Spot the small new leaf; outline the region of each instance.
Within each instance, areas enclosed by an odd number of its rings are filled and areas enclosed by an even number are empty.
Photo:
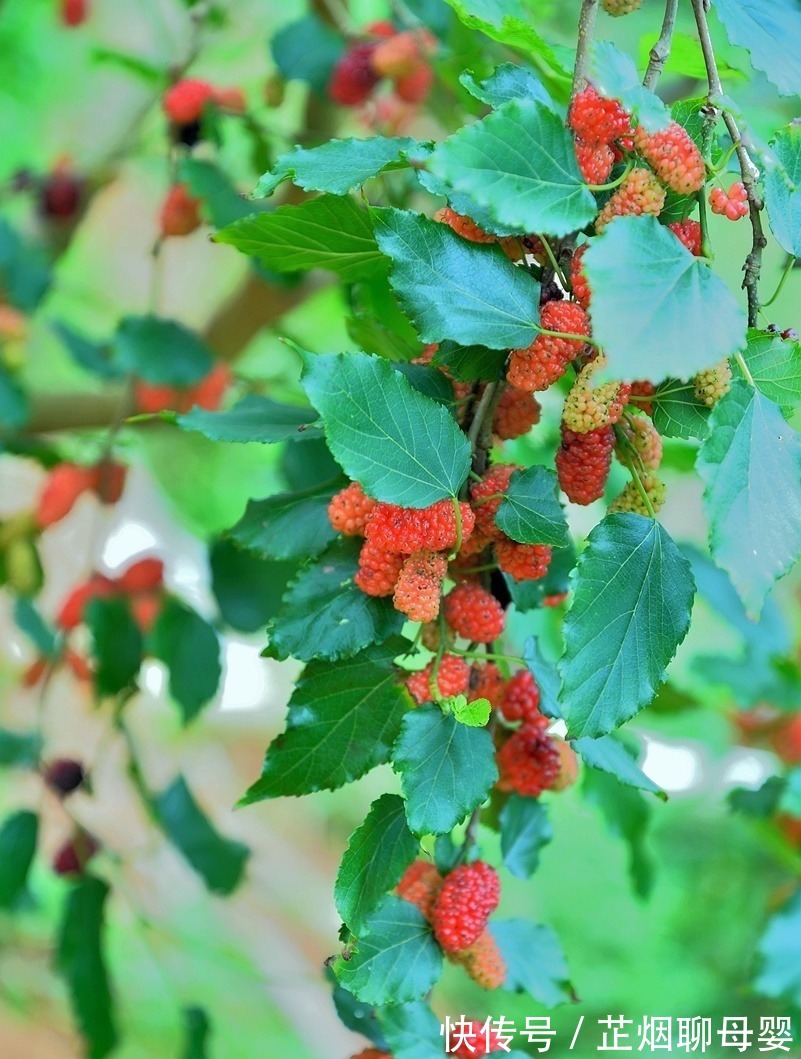
[[[450,711],[458,722],[473,727],[484,727],[488,722],[492,709],[490,702],[484,698],[479,698],[468,702],[465,696],[460,695],[450,699],[446,699],[442,704],[444,711]]]

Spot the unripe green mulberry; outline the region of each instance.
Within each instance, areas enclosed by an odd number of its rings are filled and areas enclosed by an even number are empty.
[[[644,0],[601,0],[603,9],[610,15],[614,17],[620,17],[631,13],[639,8]]]
[[[614,380],[593,387],[593,377],[598,370],[605,366],[606,357],[600,354],[595,360],[582,367],[566,400],[562,418],[567,427],[575,433],[583,433],[614,424],[619,420],[630,395],[631,386]]]
[[[711,409],[731,388],[732,372],[728,359],[724,359],[712,368],[704,369],[694,377],[695,397]]]
[[[631,512],[646,516],[651,514],[647,507],[636,482],[632,480],[627,484],[623,490],[612,502],[609,507],[609,513]],[[641,478],[641,483],[649,499],[654,513],[658,512],[663,505],[665,500],[666,489],[664,483],[654,475],[646,475]]]
[[[643,467],[647,470],[654,470],[658,468],[661,462],[663,450],[662,438],[652,423],[643,416],[632,416],[620,426],[638,455]],[[619,446],[617,451],[622,463],[626,463],[626,454]]]

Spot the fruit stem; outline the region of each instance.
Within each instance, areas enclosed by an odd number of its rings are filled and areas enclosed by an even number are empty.
[[[787,279],[795,266],[797,258],[794,256],[789,256],[788,261],[783,271],[777,287],[772,296],[766,301],[762,303],[761,308],[767,308],[775,302],[779,296],[784,286]]]
[[[622,183],[633,167],[633,162],[628,162],[622,174],[613,181],[604,184],[596,185],[591,184],[587,185],[592,192],[597,192],[614,189]]]
[[[556,331],[538,327],[538,332],[543,335],[577,341],[587,345],[595,345],[590,337],[586,335]]]
[[[655,519],[656,515],[653,506],[641,479],[640,472],[635,466],[632,457],[634,455],[642,468],[643,464],[629,438],[624,431],[616,426],[615,431],[618,444],[621,450],[622,461],[628,470],[650,518]]]
[[[448,557],[452,560],[456,557],[462,545],[463,537],[463,526],[460,505],[459,501],[457,497],[452,497],[452,501],[455,519],[456,531],[456,537],[451,555]]]
[[[542,244],[548,258],[551,266],[559,280],[564,290],[569,290],[569,283],[554,254],[549,242],[545,236],[538,234],[538,238]]]
[[[742,373],[749,384],[752,388],[756,388],[755,381],[745,360],[741,353],[739,352],[734,355],[734,357]]]

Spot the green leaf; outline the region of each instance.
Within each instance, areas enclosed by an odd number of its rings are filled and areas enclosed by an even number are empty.
[[[628,513],[608,515],[589,535],[586,548],[579,558],[571,604],[564,623],[565,653],[559,666],[563,682],[561,701],[570,737],[605,735],[629,719],[651,700],[688,628],[695,588],[689,565],[667,533],[656,520]]]
[[[35,732],[18,733],[0,727],[0,767],[12,767],[29,768],[36,765],[41,754],[43,742],[41,736]]]
[[[690,562],[698,593],[714,610],[739,633],[746,645],[754,651],[769,657],[789,654],[792,641],[786,619],[774,600],[768,598],[758,622],[747,616],[741,600],[728,575],[713,563],[707,554],[696,547],[685,543],[680,549]]]
[[[86,620],[93,637],[94,681],[99,696],[114,695],[135,684],[144,656],[144,646],[142,634],[132,615],[128,600],[122,597],[92,599],[86,610]]]
[[[427,164],[428,168],[457,191],[464,193],[486,208],[499,223],[523,234],[535,232],[561,237],[590,223],[598,213],[595,198],[585,184],[576,159],[572,134],[553,110],[541,102],[514,98],[475,124],[465,126],[436,147]]]
[[[534,677],[540,690],[540,702],[539,709],[545,716],[555,719],[563,718],[560,704],[561,686],[561,680],[556,665],[545,657],[542,652],[539,644],[534,637],[530,637],[525,641],[523,655],[526,666]]]
[[[337,876],[334,894],[338,913],[351,932],[358,936],[364,928],[366,918],[373,912],[383,896],[395,886],[417,853],[418,842],[408,829],[402,798],[393,794],[385,794],[374,802],[364,822],[351,836]]]
[[[771,144],[778,163],[766,169],[764,176],[765,201],[772,231],[782,248],[795,257],[801,257],[801,128],[794,123],[780,130]]]
[[[487,724],[493,708],[486,698],[479,698],[469,702],[464,695],[460,695],[445,702],[445,707],[449,706],[455,718],[459,723],[472,727],[482,728]]]
[[[393,751],[393,767],[400,776],[410,830],[416,834],[443,834],[450,831],[484,801],[497,778],[492,739],[486,729],[473,728],[459,723],[451,716],[445,716],[437,706],[429,706],[413,710],[404,717]]]
[[[414,905],[389,895],[368,918],[354,953],[347,961],[340,957],[334,964],[334,971],[339,982],[363,1002],[375,1004],[396,1004],[422,999],[441,976],[443,957],[426,921]]]
[[[796,767],[789,772],[785,778],[785,787],[782,793],[778,808],[782,812],[796,818],[801,818],[801,767]]]
[[[317,556],[336,536],[328,517],[328,506],[333,495],[346,483],[342,480],[333,484],[327,483],[297,492],[279,494],[260,500],[250,500],[242,517],[228,533],[229,537],[242,547],[274,560],[298,559]]]
[[[239,885],[250,851],[246,845],[220,835],[195,801],[183,777],[178,776],[168,788],[154,799],[154,807],[160,823],[168,837],[192,867],[203,879],[207,887],[213,892],[225,895],[230,894]]]
[[[286,729],[268,748],[261,777],[245,794],[241,803],[245,805],[268,798],[311,793],[322,789],[333,790],[359,778],[372,768],[387,761],[407,707],[406,695],[396,679],[393,660],[404,648],[407,641],[395,636],[385,644],[368,648],[349,660],[336,663],[312,662],[305,668],[290,699]]]
[[[39,612],[29,599],[17,598],[14,602],[13,614],[16,625],[30,640],[40,654],[53,658],[58,652],[56,631],[46,623]]]
[[[765,396],[784,408],[792,408],[801,402],[801,342],[789,338],[783,339],[781,334],[749,330],[748,342],[743,354],[750,373],[756,385]]]
[[[368,494],[379,500],[412,507],[424,507],[442,499],[456,496],[470,467],[470,444],[447,409],[420,394],[384,360],[359,353],[305,355],[302,381],[310,400],[323,418],[328,446],[349,477],[360,482]]]
[[[29,420],[30,408],[28,396],[4,365],[0,362],[0,425],[3,429],[13,431],[22,428]]]
[[[507,967],[507,975],[504,988],[515,993],[526,993],[547,1007],[554,1007],[571,999],[572,993],[567,965],[557,938],[548,927],[534,924],[523,918],[492,922],[489,928],[500,949]]]
[[[490,76],[478,83],[471,71],[466,71],[460,75],[460,82],[470,94],[491,107],[496,108],[513,99],[528,99],[539,102],[553,110],[554,104],[538,75],[530,68],[512,63],[502,63],[496,67]]]
[[[395,1059],[441,1059],[443,1043],[440,1022],[425,1002],[419,1001],[405,1004],[385,1006],[378,1010],[378,1018],[382,1028],[387,1046]]]
[[[527,879],[534,873],[539,865],[540,850],[553,839],[553,831],[548,815],[547,807],[535,798],[527,798],[514,794],[509,797],[500,813],[501,837],[501,849],[504,865],[509,872],[518,878]]]
[[[282,609],[267,629],[270,642],[266,654],[280,660],[292,656],[302,661],[321,658],[333,661],[350,657],[371,644],[381,642],[401,630],[404,619],[389,599],[367,596],[352,581],[358,567],[359,542],[352,539],[336,540],[315,563],[302,570],[285,595]]]
[[[801,21],[796,0],[715,0],[714,9],[725,29],[730,43],[748,50],[754,67],[763,73],[783,96],[797,96],[801,90]]]
[[[547,78],[552,89],[564,97],[569,90],[570,73],[551,46],[539,34],[532,23],[531,13],[520,0],[447,0],[463,24],[469,28],[480,31],[493,40],[524,53],[531,58]]]
[[[113,1050],[118,1040],[113,1001],[103,951],[104,906],[109,890],[108,884],[88,874],[76,882],[67,895],[57,948],[56,963],[58,972],[67,983],[72,1007],[80,1030],[87,1043],[87,1056],[91,1059],[102,1059]]]
[[[0,829],[0,909],[11,909],[25,891],[29,871],[36,849],[39,823],[37,814],[26,810],[20,810],[7,817]]]
[[[203,706],[216,694],[221,676],[220,647],[216,632],[208,622],[184,603],[174,598],[167,598],[164,603],[155,625],[148,638],[148,645],[153,655],[163,661],[169,670],[169,692],[181,709],[183,722],[187,724],[197,716]]]
[[[493,349],[525,348],[536,337],[539,314],[539,286],[534,279],[511,263],[497,246],[471,243],[458,236],[447,226],[410,212],[388,209],[376,213],[378,246],[393,262],[390,281],[402,308],[413,322],[424,342],[432,343],[448,339],[465,345],[482,344]]]
[[[207,1059],[208,1053],[208,1046],[211,1029],[210,1023],[207,1013],[200,1007],[186,1007],[183,1011],[185,1036],[182,1059]]]
[[[666,800],[664,792],[641,771],[624,745],[612,736],[603,736],[599,738],[582,737],[572,743],[573,748],[579,753],[585,765],[600,770],[613,776],[622,783],[636,789],[651,792]]]
[[[345,39],[314,14],[310,14],[286,25],[276,33],[271,42],[271,51],[278,69],[285,80],[300,80],[307,83],[321,95],[326,89],[334,66],[346,48]]]
[[[695,396],[695,387],[693,382],[683,382],[677,379],[669,378],[659,384],[654,395],[653,414],[654,427],[664,436],[688,439],[692,438],[703,439],[708,431],[709,408]]]
[[[732,811],[765,819],[773,815],[776,810],[786,785],[785,778],[774,776],[768,778],[758,789],[735,788],[728,793],[727,800]]]
[[[653,217],[617,217],[590,246],[583,260],[593,295],[590,311],[594,339],[608,354],[609,370],[615,377],[632,380],[641,377],[644,363],[653,379],[675,374],[687,378],[741,349],[745,345],[746,317],[731,291],[703,259],[695,258],[674,236]]]
[[[403,157],[417,146],[417,141],[409,137],[392,137],[376,136],[366,139],[334,139],[314,148],[295,147],[292,151],[279,157],[270,172],[261,177],[253,193],[254,198],[269,197],[282,182],[289,180],[307,191],[327,192],[336,195],[344,195],[386,169],[405,167],[410,163]]]
[[[511,595],[516,610],[521,613],[543,606],[546,598],[550,596],[564,596],[568,591],[570,574],[576,562],[576,550],[571,539],[567,547],[553,549],[551,561],[544,577],[536,580],[517,581],[508,574],[504,574],[504,579]],[[559,686],[557,681],[557,692]]]
[[[140,377],[151,383],[178,386],[189,386],[197,382],[212,369],[214,362],[211,352],[197,336],[182,324],[152,316],[129,316],[121,321],[114,339],[115,361],[123,371]]]
[[[332,999],[339,1019],[348,1029],[367,1037],[379,1048],[384,1048],[386,1044],[378,1018],[379,1010],[372,1005],[362,1003],[347,990],[338,984],[332,968],[328,965],[325,970],[325,976],[333,984]]]
[[[243,253],[257,258],[263,265],[280,273],[304,271],[319,268],[335,272],[345,282],[371,278],[386,272],[387,263],[377,246],[370,214],[352,198],[325,195],[296,205],[282,206],[275,210],[246,217],[229,225],[214,235],[214,241],[234,246]]]
[[[698,455],[696,466],[706,486],[704,497],[708,520],[710,549],[715,562],[729,574],[751,617],[757,616],[773,583],[789,571],[801,552],[801,438],[786,422],[777,406],[756,389],[735,380],[730,391],[716,405],[710,417],[710,432]]]
[[[629,869],[635,893],[642,898],[648,898],[653,886],[654,865],[645,841],[652,811],[640,792],[619,782],[615,777],[596,769],[586,769],[584,773],[583,787],[586,798],[598,806],[604,818],[608,831],[625,842],[629,850]]]
[[[565,547],[569,541],[569,533],[563,509],[558,499],[558,481],[554,472],[540,466],[535,466],[513,474],[495,517],[495,524],[513,540],[521,543],[551,545],[555,547]]]
[[[508,354],[507,350],[494,350],[480,345],[462,346],[446,341],[440,343],[431,362],[434,365],[446,367],[453,378],[460,381],[497,380],[504,378],[505,372],[505,364]]]
[[[61,322],[55,322],[52,327],[66,347],[67,351],[75,362],[82,368],[103,378],[116,379],[123,377],[125,373],[112,358],[112,350],[108,342],[95,342],[80,334]]]
[[[270,561],[243,550],[228,539],[219,539],[213,542],[209,550],[209,560],[211,572],[211,588],[223,619],[231,627],[239,631],[251,633],[264,628],[280,609],[283,596],[291,579],[297,574],[298,564],[294,562],[280,562]]]
[[[0,286],[8,303],[26,313],[32,313],[46,294],[52,282],[52,269],[45,249],[31,241],[24,240],[5,219],[0,219]]]
[[[801,1004],[801,888],[790,899],[769,921],[758,947],[760,969],[754,984],[757,991],[766,996],[786,999],[797,1007]]]
[[[432,369],[427,365],[397,362],[393,364],[393,369],[403,375],[409,383],[417,392],[430,399],[444,405],[454,405],[454,394],[451,382],[443,373]]]
[[[601,95],[607,98],[620,100],[624,108],[651,133],[668,127],[671,119],[670,113],[661,99],[652,92],[642,86],[641,79],[633,59],[610,42],[596,40],[592,45],[590,60],[590,79]]]
[[[319,435],[319,429],[311,425],[317,418],[314,410],[307,407],[282,403],[256,394],[249,394],[229,410],[220,412],[195,407],[189,412],[176,418],[178,423],[185,430],[198,431],[211,440],[244,443],[251,442],[272,443],[289,440],[298,440]]]
[[[192,157],[183,157],[179,163],[178,172],[180,180],[187,185],[191,194],[201,200],[212,224],[219,229],[254,212],[255,207],[246,201],[238,192],[226,174],[212,162]]]

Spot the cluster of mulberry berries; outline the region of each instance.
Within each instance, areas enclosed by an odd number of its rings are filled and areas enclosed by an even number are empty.
[[[399,31],[392,23],[381,21],[368,26],[363,37],[349,46],[334,68],[328,87],[329,97],[342,106],[357,107],[366,103],[382,80],[391,80],[395,99],[406,104],[419,104],[427,97],[434,79],[430,61],[437,48],[436,38],[425,29]]]
[[[512,474],[518,469],[515,465],[495,465],[471,488],[470,502],[441,501],[418,510],[375,501],[354,481],[332,497],[327,511],[333,529],[347,536],[363,537],[355,583],[367,596],[392,597],[395,608],[413,621],[428,624],[439,617],[441,609],[449,638],[460,637],[472,643],[491,643],[502,634],[505,624],[504,606],[475,576],[483,553],[493,551],[495,563],[517,581],[544,578],[551,560],[551,548],[545,545],[521,544],[508,538],[493,521]],[[443,697],[463,692],[464,675],[455,664],[441,659],[435,683]],[[415,688],[429,687],[431,675],[417,674]],[[443,596],[446,578],[457,583]],[[438,645],[431,630],[427,631],[428,644]],[[426,691],[426,702],[433,696]],[[459,674],[455,682],[450,673]]]
[[[500,882],[496,871],[482,860],[457,867],[443,877],[434,865],[424,860],[416,860],[407,869],[397,887],[398,896],[416,906],[430,923],[436,940],[449,959],[463,967],[471,978],[488,991],[501,987],[506,979],[506,966],[497,944],[487,926],[490,916],[497,907],[500,896]]]

